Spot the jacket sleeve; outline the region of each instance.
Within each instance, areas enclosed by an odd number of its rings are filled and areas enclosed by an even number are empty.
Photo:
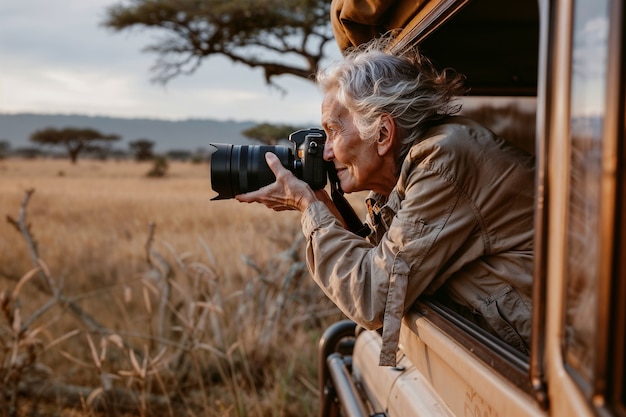
[[[469,204],[462,198],[453,181],[446,178],[444,173],[433,171],[426,165],[410,170],[410,176],[399,182],[406,185],[391,195],[388,205],[396,205],[398,209],[386,233],[376,246],[344,229],[328,210],[323,203],[312,204],[304,213],[302,219],[303,231],[307,240],[307,263],[314,279],[330,299],[350,318],[367,329],[383,328],[383,353],[380,364],[394,362],[402,316],[419,295],[443,284],[445,277],[438,274],[454,261],[454,257],[476,225],[475,216]]]

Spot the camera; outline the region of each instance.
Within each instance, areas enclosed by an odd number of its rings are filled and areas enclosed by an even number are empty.
[[[290,146],[272,145],[250,145],[210,144],[215,150],[211,156],[210,168],[211,172],[211,186],[218,195],[212,200],[227,199],[232,198],[236,195],[256,190],[275,181],[275,177],[265,160],[265,153],[271,152],[277,155],[283,166],[289,170],[298,178],[306,182],[314,189],[323,189],[327,183],[327,175],[329,170],[334,170],[334,165],[323,160],[323,153],[326,136],[322,129],[312,128],[295,131],[289,136]]]

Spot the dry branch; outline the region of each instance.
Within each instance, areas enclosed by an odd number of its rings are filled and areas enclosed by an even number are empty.
[[[40,281],[36,283],[40,290],[45,292],[50,293],[53,286],[50,280],[50,276],[45,273],[44,269],[40,268],[40,260],[38,252],[37,243],[31,231],[31,225],[27,223],[27,207],[31,197],[35,190],[33,189],[26,190],[20,208],[18,218],[16,219],[9,215],[6,216],[7,222],[13,225],[21,234],[27,245],[30,257],[34,266],[39,269],[39,273]]]
[[[37,268],[40,280],[35,282],[37,289],[45,294],[53,296],[51,301],[34,313],[29,320],[25,321],[30,325],[39,316],[49,309],[53,305],[60,305],[64,306],[87,327],[90,332],[106,335],[114,334],[113,332],[83,310],[76,302],[62,294],[62,286],[57,286],[44,262],[41,259],[38,252],[37,243],[31,231],[31,225],[27,223],[27,206],[35,190],[30,189],[25,191],[25,195],[20,207],[19,217],[16,219],[7,214],[7,221],[15,227],[21,234],[27,245],[32,262],[35,268]],[[126,345],[127,348],[132,349],[132,346]]]

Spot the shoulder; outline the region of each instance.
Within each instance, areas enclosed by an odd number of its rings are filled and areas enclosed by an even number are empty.
[[[453,153],[477,151],[482,147],[486,146],[497,139],[496,135],[488,129],[473,120],[459,116],[446,117],[442,122],[441,122],[428,129],[425,133],[410,149],[407,158],[414,160],[431,156],[441,156],[447,154]]]
[[[414,168],[417,164],[426,167],[450,170],[464,170],[479,171],[484,168],[495,169],[504,169],[510,164],[522,166],[531,171],[534,166],[534,157],[521,149],[503,139],[486,127],[471,119],[460,116],[452,116],[444,119],[438,124],[428,129],[425,133],[410,149],[405,159],[403,169]]]
[[[401,173],[408,175],[416,170],[424,170],[443,173],[448,173],[463,169],[470,160],[475,160],[484,152],[483,148],[488,143],[493,141],[495,135],[487,129],[472,120],[458,116],[446,118],[426,131],[410,148],[401,167]]]

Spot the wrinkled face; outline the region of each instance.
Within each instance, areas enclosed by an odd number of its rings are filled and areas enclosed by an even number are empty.
[[[375,145],[364,142],[359,135],[350,111],[336,100],[336,89],[331,89],[325,94],[322,106],[322,125],[327,135],[327,139],[324,149],[324,159],[333,162],[339,178],[342,190],[347,193],[368,190],[377,191],[377,172],[382,162],[377,152]]]

